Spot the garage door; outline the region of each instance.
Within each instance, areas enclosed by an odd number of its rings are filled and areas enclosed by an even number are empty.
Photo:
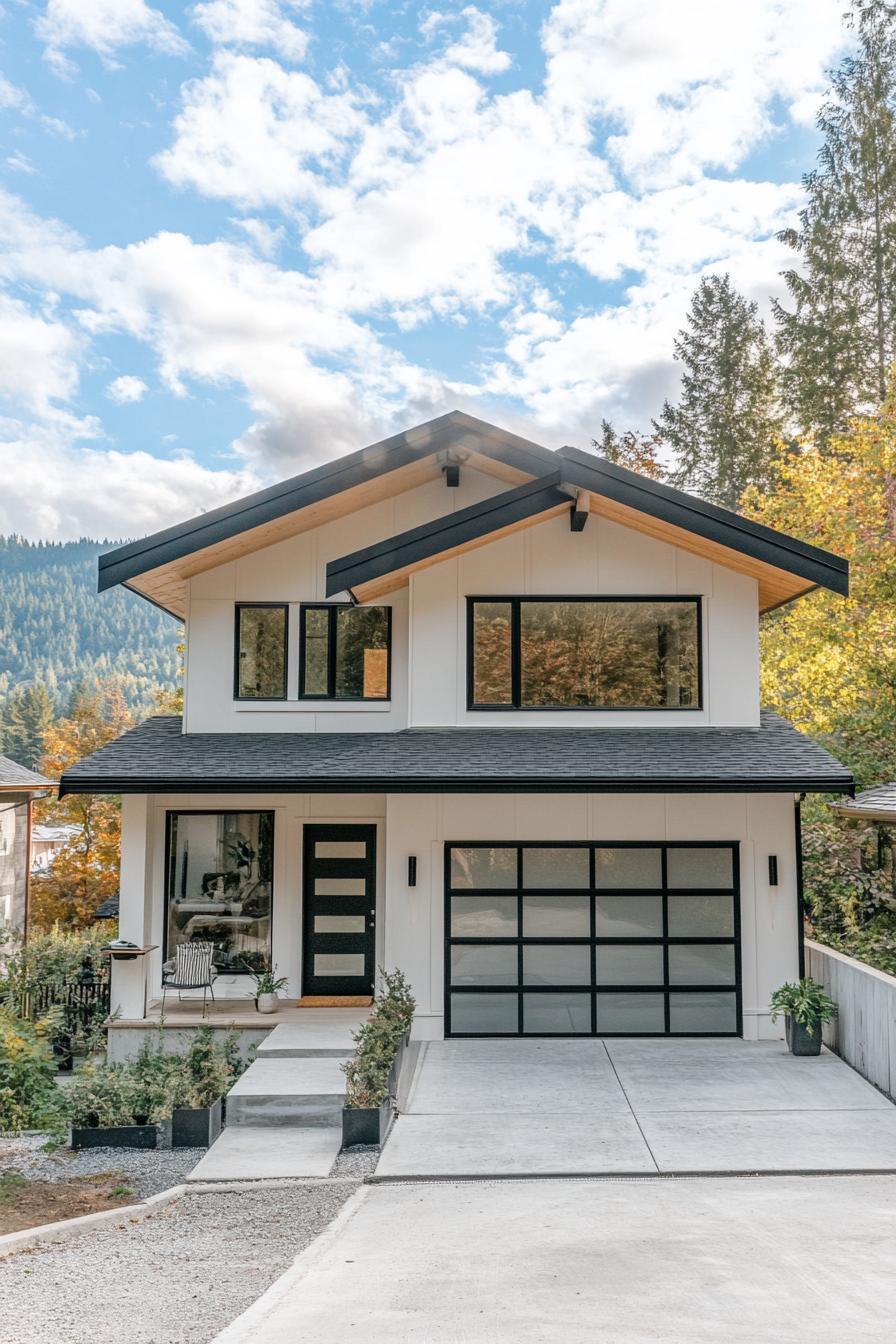
[[[446,1032],[453,1036],[536,1035],[739,1035],[741,1031],[740,938],[737,844],[708,843],[455,843],[446,846]]]

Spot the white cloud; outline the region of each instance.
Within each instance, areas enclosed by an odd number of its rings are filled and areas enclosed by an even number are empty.
[[[69,401],[77,390],[79,378],[79,360],[84,342],[68,326],[53,317],[34,312],[22,300],[0,293],[0,398],[51,420],[62,416],[61,405]]]
[[[36,174],[37,170],[34,164],[25,154],[18,150],[8,155],[5,161],[7,165],[12,171],[22,173],[26,175],[32,175]]]
[[[110,67],[116,64],[115,57],[121,48],[141,43],[159,52],[181,55],[189,49],[175,26],[158,10],[152,8],[143,0],[48,0],[46,11],[35,22],[36,35],[46,44],[44,56],[62,72],[71,73],[73,68],[65,53],[65,49],[85,47],[94,50]]]
[[[268,258],[274,257],[282,246],[286,236],[286,229],[282,226],[274,226],[259,218],[249,217],[247,218],[235,218],[230,221],[248,237],[259,255]]]
[[[140,402],[148,390],[148,386],[144,380],[132,375],[121,375],[113,380],[107,385],[106,394],[112,401],[121,404]]]
[[[446,49],[443,57],[447,62],[487,75],[501,73],[509,69],[512,63],[509,53],[497,49],[497,25],[493,17],[472,6],[467,6],[461,12],[461,17],[467,21],[467,30],[458,40]]]
[[[205,0],[193,9],[193,18],[214,44],[247,48],[270,48],[288,61],[301,61],[307,49],[308,38],[306,33],[284,15],[284,7],[275,0]],[[304,4],[291,3],[287,0],[286,8],[291,10],[304,9]]]
[[[333,193],[322,170],[330,170],[346,154],[348,143],[362,124],[349,94],[326,95],[306,73],[286,70],[273,60],[220,52],[215,58],[210,75],[184,85],[182,109],[174,121],[175,143],[155,158],[154,163],[171,183],[193,187],[209,196],[234,200],[248,208],[327,200]]]

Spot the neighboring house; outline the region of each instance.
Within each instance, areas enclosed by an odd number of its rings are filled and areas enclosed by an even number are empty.
[[[65,823],[58,825],[36,825],[32,826],[31,841],[32,848],[31,861],[31,869],[33,873],[48,873],[57,854],[81,833],[81,828],[78,824]]]
[[[0,756],[0,949],[5,945],[11,932],[22,933],[26,929],[31,861],[30,839],[33,799],[46,796],[52,785],[50,781],[6,757]]]
[[[799,799],[804,792],[850,793],[852,776],[825,751],[759,705],[758,616],[820,587],[847,592],[847,564],[839,558],[573,448],[551,451],[457,411],[101,557],[100,589],[123,583],[186,623],[185,717],[153,717],[65,773],[62,790],[123,794],[120,934],[150,951],[147,958],[149,1001],[159,997],[162,962],[185,940],[215,943],[218,999],[252,995],[245,970],[272,960],[296,997],[369,995],[378,966],[402,967],[417,993],[419,1037],[532,1034],[779,1035],[767,1012],[771,990],[801,970]],[[138,961],[115,963],[113,1003],[127,1020],[146,1015]]]

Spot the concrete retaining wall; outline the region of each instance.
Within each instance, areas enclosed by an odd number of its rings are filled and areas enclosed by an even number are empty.
[[[824,1041],[862,1075],[891,1097],[896,1099],[896,977],[884,973],[808,939],[806,945],[806,973],[823,985],[839,1007],[839,1018],[824,1028]]]

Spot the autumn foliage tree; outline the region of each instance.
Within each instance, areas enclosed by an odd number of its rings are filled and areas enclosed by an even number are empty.
[[[120,799],[109,795],[76,794],[47,800],[37,806],[37,820],[49,825],[73,824],[79,829],[57,854],[49,871],[34,878],[31,891],[30,927],[47,930],[56,924],[73,929],[89,925],[99,904],[118,890],[120,823]],[[41,770],[50,779],[57,779],[65,769],[100,748],[131,726],[132,720],[119,684],[113,679],[75,693],[68,716],[59,720],[45,732]]]

